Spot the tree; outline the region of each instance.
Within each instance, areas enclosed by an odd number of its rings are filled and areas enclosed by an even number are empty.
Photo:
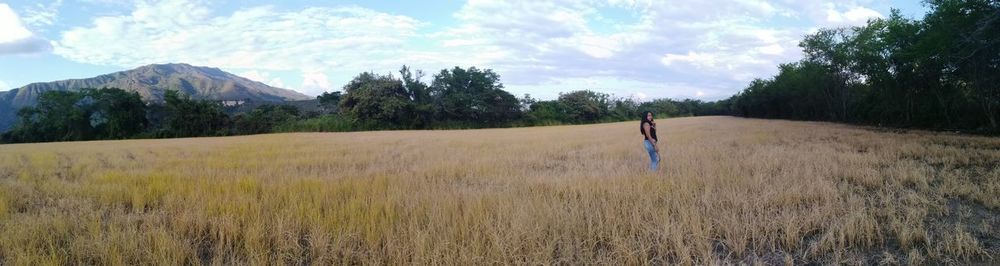
[[[296,107],[288,105],[263,105],[256,108],[252,111],[246,114],[237,115],[233,122],[237,134],[259,134],[273,132],[274,128],[279,125],[296,120],[300,117],[300,111]]]
[[[184,137],[224,135],[229,122],[229,117],[223,112],[220,104],[216,102],[195,100],[174,90],[167,90],[164,95],[166,113],[164,134],[168,136],[177,137]]]
[[[998,132],[1000,120],[1000,72],[1000,2],[985,0],[929,0],[930,11],[922,20],[906,19],[895,9],[887,18],[873,19],[861,27],[825,29],[809,35],[801,42],[805,58],[798,62],[781,65],[779,74],[770,79],[758,79],[729,100],[733,109],[744,115],[755,117],[846,121],[886,126],[949,129],[968,129]]]
[[[344,87],[345,94],[342,99],[339,106],[342,112],[356,122],[362,124],[366,127],[383,128],[412,128],[418,123],[417,118],[414,114],[415,106],[408,91],[404,85],[403,81],[394,78],[390,75],[380,75],[367,72],[360,74]]]
[[[421,80],[425,74],[420,69],[412,73],[408,66],[404,65],[399,71],[401,80],[406,91],[414,105],[414,127],[421,128],[427,126],[433,119],[433,115],[434,109],[433,100],[430,95],[430,89],[428,85]]]
[[[852,37],[846,29],[840,28],[838,29],[823,29],[813,34],[806,36],[798,45],[803,48],[803,52],[806,56],[806,61],[813,62],[828,69],[833,79],[825,85],[822,91],[827,106],[832,106],[833,113],[828,115],[831,120],[847,120],[850,102],[853,96],[851,92],[852,84],[861,79],[849,70],[849,62],[850,52],[848,48],[847,40]]]
[[[617,98],[612,101],[611,108],[609,116],[613,119],[618,121],[639,119],[640,113],[640,104],[635,100],[631,98]]]
[[[521,115],[519,102],[517,98],[504,90],[497,74],[490,69],[480,70],[474,67],[467,69],[456,67],[450,70],[443,70],[435,76],[431,86],[429,96],[433,98],[436,118],[442,121],[456,121],[482,125],[497,126],[504,125],[516,119]]]
[[[342,92],[338,91],[333,92],[324,92],[317,96],[317,101],[318,100],[321,106],[327,109],[332,109],[336,108],[339,103],[342,96]]]
[[[606,94],[596,92],[589,90],[580,90],[558,95],[558,100],[565,108],[567,118],[573,123],[592,123],[600,120],[610,114],[610,96]]]
[[[145,130],[147,125],[146,110],[146,105],[142,100],[141,96],[136,92],[128,92],[121,89],[113,88],[107,88],[98,90],[84,90],[84,94],[94,99],[95,107],[91,116],[91,125],[95,127],[95,131],[100,139],[117,139],[128,138],[140,134]]]
[[[536,125],[543,124],[549,124],[570,123],[570,120],[567,114],[566,106],[560,102],[555,100],[549,101],[536,101],[531,102],[528,112],[526,113],[526,117],[529,122]]]
[[[646,111],[653,112],[656,117],[663,118],[672,116],[676,116],[678,113],[678,109],[676,104],[672,100],[668,99],[657,99],[652,101],[642,103],[639,107],[641,112]],[[637,115],[636,117],[630,119],[639,119]]]
[[[69,141],[74,140],[89,139],[93,134],[89,121],[89,115],[85,113],[83,109],[76,107],[83,99],[83,94],[72,91],[46,91],[39,96],[37,104],[33,107],[24,107],[17,112],[18,120],[11,132],[11,139],[15,142]]]
[[[993,130],[1000,130],[1000,85],[1000,47],[1000,2],[985,0],[932,0],[928,2],[933,11],[925,17],[927,28],[933,31],[936,40],[945,40],[948,45],[944,47],[937,47],[947,62],[945,79],[953,81],[955,88],[979,108],[979,115],[986,126]]]
[[[115,88],[107,88],[97,89],[87,88],[76,91],[48,91],[40,95],[38,102],[34,107],[27,107],[18,111],[19,119],[12,131],[5,138],[11,142],[70,141],[81,140],[129,138],[144,131],[146,125],[145,110],[146,106],[136,92],[128,92]]]

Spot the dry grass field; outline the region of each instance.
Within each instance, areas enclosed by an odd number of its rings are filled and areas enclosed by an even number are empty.
[[[921,132],[887,132],[838,124],[712,117],[659,120],[665,168],[651,174],[635,122],[575,126],[449,131],[394,131],[342,133],[303,133],[211,138],[0,145],[0,265],[111,264],[461,264],[801,264],[805,263],[896,264],[1000,263],[1000,138]]]

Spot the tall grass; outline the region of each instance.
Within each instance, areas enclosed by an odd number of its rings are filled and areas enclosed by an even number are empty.
[[[209,138],[0,145],[0,265],[79,264],[664,264],[768,263],[773,264],[830,263],[863,264],[998,262],[998,215],[1000,211],[1000,139],[929,133],[882,133],[836,124],[709,117],[660,120],[658,129],[663,142],[663,170],[649,173],[636,122],[575,126],[448,131],[392,131],[336,133],[298,133]]]

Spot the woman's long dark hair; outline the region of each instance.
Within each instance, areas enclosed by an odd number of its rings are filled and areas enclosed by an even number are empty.
[[[648,115],[653,113],[650,111],[643,111],[642,113],[641,120],[641,124],[644,123],[652,123],[652,120],[650,120],[646,117],[650,116]]]

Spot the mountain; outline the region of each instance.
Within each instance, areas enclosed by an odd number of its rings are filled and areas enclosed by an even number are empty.
[[[147,102],[163,102],[163,91],[168,90],[177,90],[196,99],[223,100],[240,100],[249,99],[253,101],[276,102],[295,100],[305,100],[313,98],[291,90],[277,88],[223,71],[217,68],[192,66],[187,64],[153,64],[126,71],[118,72],[85,79],[76,79],[39,83],[33,83],[8,92],[13,95],[0,94],[0,101],[9,99],[9,104],[15,108],[33,105],[41,93],[52,90],[74,90],[84,88],[116,87],[129,91],[137,91]]]
[[[14,121],[17,109],[36,104],[38,98],[43,92],[55,90],[76,90],[84,88],[94,88],[113,87],[138,92],[145,101],[160,103],[166,90],[177,90],[195,99],[218,100],[248,100],[254,102],[278,102],[304,100],[313,98],[292,90],[277,88],[223,71],[217,68],[193,66],[186,64],[153,64],[130,70],[112,73],[84,79],[75,79],[29,84],[23,87],[0,93],[0,132],[6,131]]]

